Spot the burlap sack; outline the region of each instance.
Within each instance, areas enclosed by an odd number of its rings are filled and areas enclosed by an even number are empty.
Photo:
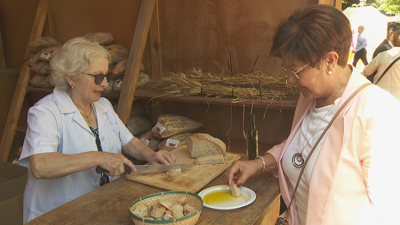
[[[54,52],[62,47],[61,45],[54,45],[56,46],[49,47],[41,50],[41,52],[39,56],[39,59],[42,60],[46,61],[50,61],[53,56],[54,56]]]
[[[39,70],[39,74],[46,75],[48,75],[50,72],[51,71],[50,64],[49,62],[45,61],[43,62],[47,62],[47,63],[42,66]]]
[[[41,37],[31,42],[28,46],[29,50],[33,52],[40,52],[42,49],[50,47],[57,45],[62,45],[53,38],[51,37]]]
[[[202,124],[189,118],[181,116],[169,114],[165,114],[158,117],[157,124],[152,129],[152,133],[155,137],[160,138],[167,138],[177,134],[195,131],[196,130],[202,126]]]
[[[44,61],[39,61],[39,63],[35,66],[30,68],[31,72],[34,73],[40,73],[41,68],[49,63],[50,62]]]
[[[125,47],[121,45],[113,44],[114,45],[110,45],[103,47],[110,53],[111,57],[111,62],[109,63],[116,63],[121,61],[125,59],[128,59],[129,55],[129,50]]]
[[[152,125],[145,117],[141,116],[131,116],[127,124],[127,126],[128,130],[133,134],[131,135],[136,135],[143,132],[150,130],[152,127]]]
[[[115,79],[111,80],[111,78],[108,82],[108,85],[105,89],[104,87],[103,93],[108,93],[112,92],[113,87],[115,82]]]
[[[111,33],[97,32],[93,33],[88,33],[83,36],[85,38],[93,42],[96,42],[100,44],[101,45],[109,45],[113,43],[114,39]]]
[[[118,78],[115,82],[113,86],[113,92],[120,92],[122,87],[123,77],[124,76],[122,76]]]
[[[29,84],[34,87],[41,87],[46,86],[47,81],[46,79],[48,75],[36,74],[34,75],[30,78]]]
[[[37,64],[41,61],[39,58],[39,57],[41,53],[42,52],[38,52],[33,56],[31,57],[28,63],[28,64],[30,67],[34,67],[38,65]]]
[[[53,81],[51,75],[47,75],[43,82],[39,85],[39,87],[48,88],[54,87],[55,86]]]
[[[153,150],[157,150],[158,144],[160,143],[161,139],[154,137],[151,130],[148,131],[142,135],[141,135],[139,139],[146,145]]]
[[[119,61],[112,69],[112,71],[111,69],[112,74],[110,78],[111,79],[115,79],[123,75],[124,75],[126,69],[127,63],[128,60],[126,58],[125,60]]]
[[[182,134],[177,134],[165,139],[159,143],[158,148],[160,150],[164,150],[171,151],[177,148],[178,147],[185,145],[187,145],[187,139],[195,133],[180,133]]]
[[[148,75],[147,74],[143,72],[139,72],[138,80],[137,81],[136,88],[138,88],[142,87],[150,81],[148,80],[150,80]]]

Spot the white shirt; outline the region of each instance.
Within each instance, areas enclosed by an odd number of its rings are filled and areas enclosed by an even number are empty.
[[[303,121],[300,129],[296,133],[293,139],[283,157],[282,161],[283,169],[288,179],[291,186],[290,194],[292,197],[301,169],[293,166],[292,159],[294,154],[302,152],[304,162],[317,141],[333,117],[337,110],[337,106],[340,99],[339,97],[333,104],[319,108],[315,108],[316,104],[315,102],[306,116]],[[315,162],[320,151],[326,135],[326,133],[312,154],[305,168],[298,187],[291,207],[295,207],[297,209],[300,221],[301,224],[305,225],[307,211],[308,195],[309,185]]]
[[[28,167],[28,179],[24,195],[23,223],[25,223],[51,210],[87,193],[99,187],[100,175],[95,172],[95,168],[90,169],[69,175],[61,178],[51,179],[37,179],[33,177],[30,167],[29,157],[35,154],[57,152],[65,154],[76,154],[84,152],[98,151],[95,141],[95,138],[84,119],[66,92],[55,88],[52,93],[46,96],[29,109],[28,114],[28,127],[20,159],[19,164]],[[100,140],[103,151],[115,153],[121,153],[121,148],[129,142],[133,136],[122,122],[114,111],[110,102],[106,98],[102,98],[97,102],[93,103],[97,119]]]

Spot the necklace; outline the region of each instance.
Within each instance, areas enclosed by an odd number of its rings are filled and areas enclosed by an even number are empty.
[[[302,150],[300,153],[295,153],[292,158],[292,163],[296,168],[300,168],[304,165],[304,161],[305,161],[302,154],[303,154],[304,151],[307,143],[309,143],[312,138],[314,137],[316,132],[331,110],[334,106],[335,104],[333,103],[327,112],[321,120],[321,121],[318,125],[314,131],[312,136],[307,140],[306,135],[301,132],[301,133],[304,138]],[[308,114],[309,120],[306,131],[308,131],[310,126],[311,120],[311,115],[312,111],[310,111],[309,116]]]
[[[85,119],[89,122],[87,123],[91,124],[93,120],[90,118],[90,116],[92,112],[92,110],[90,110],[89,115],[86,115],[83,113],[78,109],[82,116],[86,118]]]

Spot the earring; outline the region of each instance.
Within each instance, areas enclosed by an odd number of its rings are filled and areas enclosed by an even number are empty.
[[[74,86],[76,85],[72,84],[71,87],[71,89],[74,89]]]
[[[332,75],[332,71],[330,71],[326,72],[330,75]]]

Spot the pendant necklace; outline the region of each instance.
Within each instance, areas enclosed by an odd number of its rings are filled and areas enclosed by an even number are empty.
[[[91,124],[93,120],[90,118],[90,116],[92,112],[92,110],[90,110],[89,115],[86,115],[84,114],[78,109],[82,116],[87,120],[89,124]]]
[[[304,152],[307,142],[308,144],[313,137],[314,137],[316,132],[331,110],[335,104],[333,102],[332,106],[331,106],[314,131],[312,136],[307,140],[306,136],[300,129],[301,134],[304,138],[302,151],[299,153],[295,153],[292,158],[292,164],[297,168],[301,168],[304,164],[305,161],[302,154]],[[309,120],[306,131],[308,131],[310,126],[311,120],[311,112],[312,114],[311,110],[308,116],[309,118]],[[315,109],[315,106],[314,107]]]

